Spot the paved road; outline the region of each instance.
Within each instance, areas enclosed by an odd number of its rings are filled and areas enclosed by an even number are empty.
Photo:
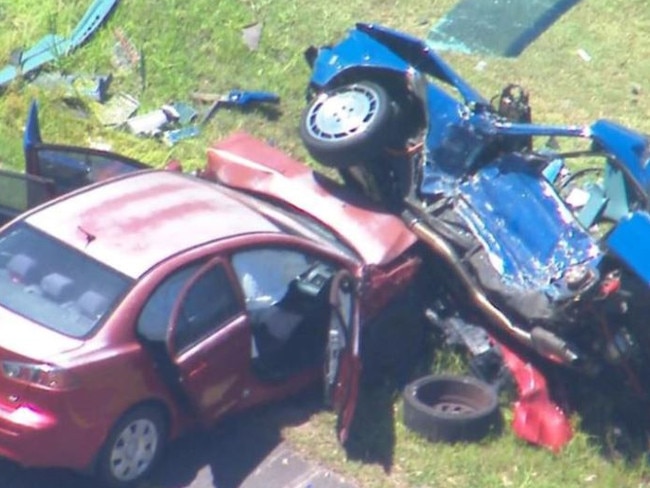
[[[307,421],[318,405],[310,396],[293,399],[284,403],[227,419],[213,430],[181,439],[170,447],[150,483],[146,483],[143,488],[355,488],[352,484],[324,468],[309,462],[292,451],[282,440],[280,432],[283,426],[300,424]],[[97,488],[93,480],[59,470],[33,470],[23,469],[6,462],[0,462],[0,488]]]

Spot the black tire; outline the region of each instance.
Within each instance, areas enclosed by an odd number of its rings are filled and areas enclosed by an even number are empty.
[[[368,81],[361,81],[327,90],[315,96],[303,112],[300,125],[300,136],[306,148],[317,161],[326,166],[337,168],[343,168],[364,163],[376,157],[387,145],[395,112],[395,104],[385,89],[379,84]]]
[[[96,473],[103,486],[110,488],[119,488],[132,487],[148,476],[158,461],[166,443],[168,427],[161,409],[151,406],[139,406],[125,414],[113,427],[98,457],[96,468]]]
[[[488,384],[473,377],[446,375],[431,375],[419,379],[407,385],[403,393],[404,405],[403,413],[405,426],[433,442],[440,441],[444,442],[475,441],[482,439],[494,429],[500,426],[501,419],[496,391]]]

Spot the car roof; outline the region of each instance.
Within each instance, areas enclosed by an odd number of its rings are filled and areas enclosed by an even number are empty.
[[[121,272],[136,279],[154,265],[177,253],[204,243],[237,235],[261,232],[281,232],[273,223],[238,200],[220,190],[218,185],[176,172],[152,170],[136,172],[71,194],[29,214],[24,220],[29,224]]]

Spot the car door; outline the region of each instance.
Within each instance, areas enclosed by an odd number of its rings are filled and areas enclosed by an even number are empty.
[[[347,440],[357,403],[361,368],[360,353],[360,331],[359,310],[355,280],[349,272],[342,270],[335,275],[331,285],[329,300],[331,309],[324,370],[324,396],[326,403],[338,414],[337,431],[339,441],[344,444]]]
[[[250,367],[251,334],[249,325],[224,262],[218,257],[200,267],[186,283],[174,305],[166,339],[167,351],[176,369],[180,387],[191,407],[204,424],[209,424],[219,416],[237,406],[242,397],[246,373]]]
[[[0,225],[1,225],[23,212],[33,207],[50,199],[54,196],[54,192],[53,181],[32,175],[10,171],[0,170]]]
[[[26,125],[23,141],[27,174],[52,180],[55,194],[57,196],[89,184],[114,176],[149,167],[148,165],[133,159],[113,153],[94,149],[43,143],[41,137],[36,104],[32,104]]]

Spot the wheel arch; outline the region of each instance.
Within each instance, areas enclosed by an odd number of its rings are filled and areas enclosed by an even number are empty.
[[[91,462],[83,472],[93,475],[96,471],[98,462],[107,440],[113,428],[124,418],[132,412],[140,408],[152,408],[158,410],[161,414],[166,427],[166,441],[173,439],[178,433],[178,427],[174,421],[173,409],[166,401],[161,398],[153,397],[149,397],[137,402],[122,411],[108,427],[103,436],[99,448],[93,457]]]
[[[320,92],[364,80],[372,81],[382,85],[392,97],[403,96],[408,91],[407,79],[404,72],[379,66],[352,66],[341,71],[321,82],[317,82],[312,79],[308,87],[308,100]]]
[[[355,65],[338,72],[331,77],[326,79],[322,84],[312,80],[307,89],[306,98],[308,103],[321,92],[362,81],[370,81],[381,85],[392,99],[396,102],[400,112],[398,116],[400,120],[399,126],[405,132],[405,136],[412,136],[417,133],[418,129],[426,127],[426,108],[425,103],[411,88],[411,84],[405,71],[393,69],[381,66],[361,66]]]

